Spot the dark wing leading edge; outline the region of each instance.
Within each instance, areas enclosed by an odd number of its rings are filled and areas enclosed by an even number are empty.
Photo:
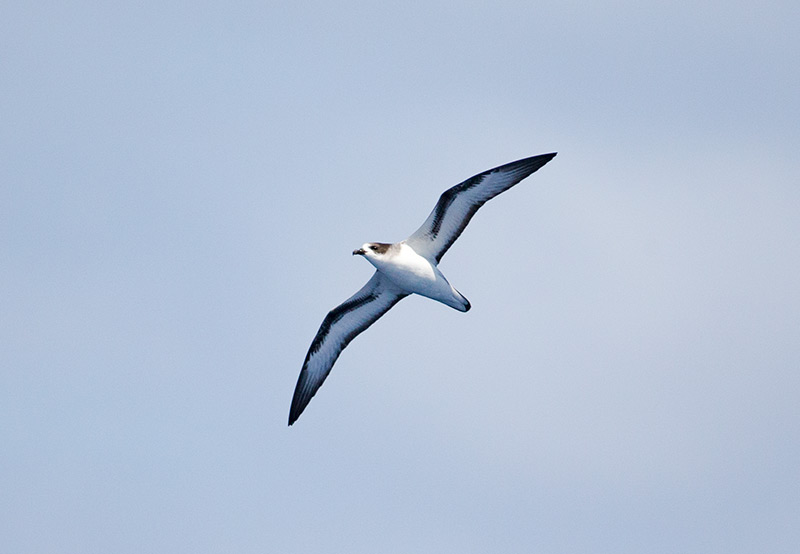
[[[350,298],[328,313],[324,319],[308,351],[296,385],[289,416],[289,426],[297,420],[328,375],[341,352],[356,336],[366,329],[408,294],[395,286],[377,271],[367,284]]]
[[[434,209],[420,228],[404,241],[419,254],[438,263],[449,248],[460,235],[478,209],[489,200],[512,187],[539,169],[556,156],[556,152],[532,157],[509,163],[476,175],[444,192],[440,197]]]

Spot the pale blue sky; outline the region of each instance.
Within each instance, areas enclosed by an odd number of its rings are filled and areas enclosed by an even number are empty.
[[[0,545],[8,553],[485,553],[795,553],[800,542],[800,42],[800,10],[796,2],[544,3],[173,3],[11,2],[0,9]],[[289,403],[305,352],[326,312],[363,285],[373,269],[349,253],[363,242],[402,240],[424,220],[442,190],[484,169],[551,150],[560,156],[524,183],[486,205],[441,263],[444,273],[473,303],[467,315],[418,297],[405,300],[349,346],[297,425],[286,428]]]

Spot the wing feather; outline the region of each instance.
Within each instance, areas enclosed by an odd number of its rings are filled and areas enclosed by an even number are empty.
[[[392,284],[377,271],[366,285],[347,300],[329,312],[324,319],[308,351],[296,385],[289,416],[289,426],[296,421],[325,380],[343,349],[356,337],[408,294]]]
[[[557,153],[549,153],[515,161],[483,172],[445,191],[440,197],[435,207],[421,227],[412,234],[405,242],[419,254],[438,263],[449,248],[461,234],[473,216],[484,203],[501,193],[509,189],[542,167],[554,157]]]

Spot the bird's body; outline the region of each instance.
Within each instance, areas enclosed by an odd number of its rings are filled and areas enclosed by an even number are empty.
[[[461,233],[477,210],[488,200],[510,188],[551,160],[556,153],[535,156],[500,166],[477,175],[445,191],[422,226],[405,240],[397,243],[366,243],[354,251],[353,255],[363,255],[377,270],[366,285],[346,301],[327,314],[308,351],[295,390],[289,416],[289,425],[295,422],[326,378],[339,355],[349,342],[373,323],[404,297],[412,293],[427,297],[463,312],[470,310],[470,302],[449,283],[438,267],[441,258]]]
[[[379,248],[372,250],[372,246],[384,246],[368,243],[363,245],[361,249],[356,250],[353,254],[362,254],[379,271],[402,290],[410,294],[415,293],[438,301],[463,312],[468,311],[470,307],[469,303],[448,281],[439,269],[437,263],[420,255],[410,246],[403,241],[389,246],[384,252]]]

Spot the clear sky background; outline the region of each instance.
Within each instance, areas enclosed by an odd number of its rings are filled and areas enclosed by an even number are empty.
[[[786,2],[362,2],[6,2],[0,10],[0,547],[6,553],[486,553],[797,553],[800,537],[800,3]],[[295,427],[286,427],[290,400],[304,355],[326,312],[364,285],[373,268],[350,252],[365,241],[397,241],[418,228],[444,189],[495,165],[554,150],[560,155],[522,184],[485,205],[440,266],[474,306],[466,315],[418,296],[406,299],[352,343]]]

